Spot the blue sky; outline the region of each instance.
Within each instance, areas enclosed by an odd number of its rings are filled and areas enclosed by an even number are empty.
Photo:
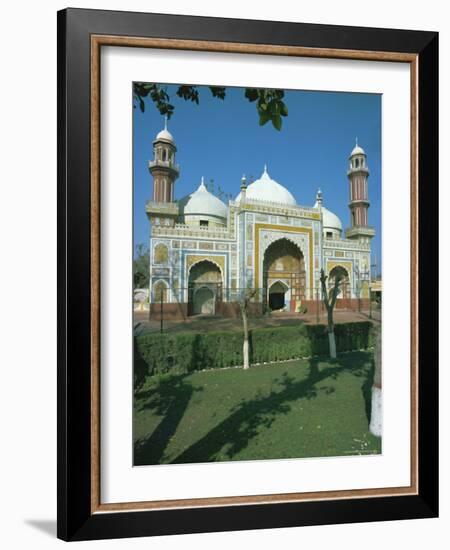
[[[175,197],[180,198],[190,193],[198,187],[202,175],[207,183],[213,178],[215,189],[219,186],[234,197],[238,194],[242,175],[256,179],[261,176],[265,162],[271,177],[289,189],[300,205],[313,206],[318,187],[322,189],[324,205],[339,216],[345,229],[350,223],[348,204],[348,180],[346,174],[349,155],[355,144],[355,137],[365,150],[370,171],[369,184],[369,224],[375,227],[372,261],[376,258],[381,265],[381,95],[369,94],[300,91],[294,90],[285,91],[285,102],[290,113],[284,118],[281,131],[275,130],[270,122],[263,127],[259,126],[256,105],[245,100],[243,88],[228,88],[225,100],[213,98],[208,88],[200,87],[200,101],[199,105],[178,98],[175,94],[176,86],[166,86],[175,111],[167,126],[174,137],[178,149],[177,162],[180,166],[180,176],[175,185]],[[148,168],[148,161],[152,156],[152,142],[155,136],[164,126],[164,120],[151,101],[147,101],[144,114],[138,108],[134,109],[134,243],[148,243],[150,227],[145,211],[145,204],[152,194],[152,181]]]

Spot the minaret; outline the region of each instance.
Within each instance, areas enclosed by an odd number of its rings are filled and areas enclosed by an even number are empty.
[[[174,198],[174,184],[179,175],[179,169],[175,162],[176,147],[173,137],[167,129],[167,117],[165,117],[165,126],[163,130],[158,133],[153,143],[153,148],[154,156],[153,160],[149,161],[149,170],[153,177],[153,202],[173,202]]]
[[[174,200],[174,189],[175,181],[179,175],[179,167],[175,162],[175,156],[177,149],[172,135],[167,128],[167,117],[165,117],[165,124],[164,129],[159,132],[153,142],[153,159],[149,161],[148,166],[153,179],[153,193],[152,200],[148,203],[146,208],[148,216],[155,225],[173,225],[175,219],[178,214],[178,207]]]
[[[368,197],[368,181],[369,171],[367,165],[365,152],[358,144],[357,138],[356,144],[349,158],[350,162],[349,169],[347,173],[349,180],[350,199],[349,206],[351,219],[350,220],[350,227],[345,234],[347,238],[359,240],[363,242],[368,242],[374,235],[374,228],[368,226],[368,209],[370,205]]]

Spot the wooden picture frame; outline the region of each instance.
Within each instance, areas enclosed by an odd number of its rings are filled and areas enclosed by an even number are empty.
[[[438,515],[438,377],[437,345],[438,293],[437,289],[438,111],[438,34],[433,32],[365,28],[76,9],[67,9],[58,13],[58,535],[65,540],[78,540],[280,527],[432,517]],[[100,49],[108,45],[132,47],[326,58],[353,59],[407,63],[411,68],[411,481],[410,487],[230,497],[133,503],[102,504],[100,500],[100,268]]]

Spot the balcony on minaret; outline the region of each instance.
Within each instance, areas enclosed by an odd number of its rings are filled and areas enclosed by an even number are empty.
[[[356,225],[346,229],[346,239],[353,239],[362,237],[366,237],[370,238],[374,237],[375,233],[375,228],[372,226],[366,226]]]
[[[352,158],[350,163],[349,168],[347,171],[347,176],[349,176],[353,174],[356,174],[361,173],[367,176],[370,174],[368,166],[367,166],[365,158],[362,156],[360,157]]]
[[[153,173],[155,169],[161,168],[171,173],[171,175],[174,180],[178,177],[180,172],[180,168],[178,164],[177,164],[171,160],[165,160],[155,159],[153,160],[149,160],[148,167],[151,173]]]
[[[150,200],[146,204],[146,212],[155,214],[160,215],[178,216],[179,212],[179,207],[178,202],[159,202]]]

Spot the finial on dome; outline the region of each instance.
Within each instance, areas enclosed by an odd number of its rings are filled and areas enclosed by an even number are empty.
[[[319,186],[316,196],[316,199],[317,203],[321,205],[323,201],[322,192]]]
[[[201,179],[200,185],[198,189],[199,190],[205,190],[207,189],[205,184],[204,181],[204,176],[202,176]]]
[[[355,140],[355,146],[358,146],[358,137],[356,137]]]
[[[166,114],[164,117],[164,130],[167,131],[167,126],[168,118]]]

